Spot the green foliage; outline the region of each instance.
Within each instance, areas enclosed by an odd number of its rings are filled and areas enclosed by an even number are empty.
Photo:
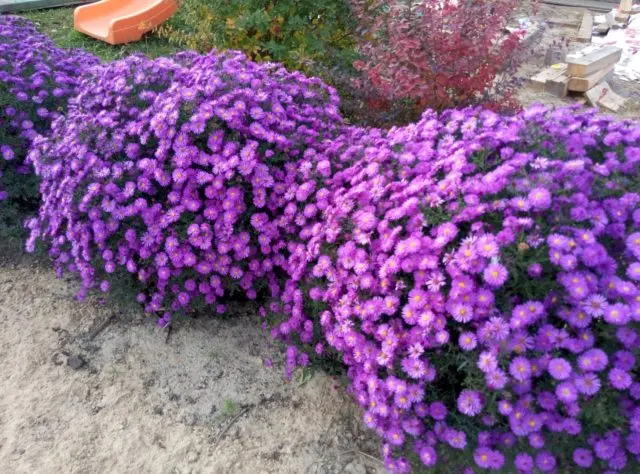
[[[222,416],[227,417],[233,416],[237,413],[239,409],[238,405],[234,400],[230,399],[226,399],[223,404],[222,410],[221,412]]]
[[[179,11],[171,20],[156,30],[157,35],[180,47],[206,52],[213,48],[243,50],[252,60],[281,62],[287,68],[313,73],[337,66],[349,67],[355,56],[349,8],[344,0],[325,0],[321,2],[308,0],[182,0]]]
[[[22,15],[33,22],[40,31],[47,34],[59,47],[68,48],[81,48],[107,61],[123,58],[133,53],[142,53],[152,58],[172,54],[180,49],[164,40],[152,33],[146,35],[138,42],[115,46],[97,40],[74,30],[73,25],[73,8],[57,8],[26,12]]]
[[[0,169],[1,183],[0,192],[4,191],[11,197],[0,201],[0,236],[4,239],[12,239],[18,242],[27,236],[23,226],[25,217],[36,212],[39,201],[37,192],[39,179],[32,173],[24,172],[24,166],[19,167],[14,164],[23,161],[25,152],[25,141],[9,127],[3,112],[0,109],[0,145],[7,145],[16,153],[17,157],[9,163],[0,157]],[[7,84],[0,82],[0,103],[2,107],[13,107],[35,111],[37,107],[34,103],[21,104],[16,101],[14,96],[9,92]],[[32,116],[37,117],[34,111]]]

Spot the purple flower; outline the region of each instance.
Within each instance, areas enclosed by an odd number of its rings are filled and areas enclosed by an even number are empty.
[[[612,458],[616,450],[616,445],[610,440],[605,438],[598,441],[593,445],[594,450],[596,457],[602,460],[608,460]]]
[[[533,278],[537,278],[541,276],[542,274],[543,269],[541,264],[536,262],[530,265],[529,266],[527,270],[528,275]]]
[[[496,263],[487,266],[483,273],[483,276],[486,283],[492,287],[496,288],[502,286],[506,281],[508,277],[508,273],[507,269],[503,266]]]
[[[639,281],[640,281],[640,262],[635,262],[633,263],[627,267],[626,273],[628,277],[634,280]]]
[[[519,470],[526,473],[532,472],[534,467],[534,461],[532,457],[526,453],[520,453],[516,455],[514,463],[515,467]]]
[[[534,209],[539,210],[543,210],[548,209],[551,203],[551,193],[547,189],[538,187],[531,190],[528,195],[528,200]]]
[[[509,367],[509,372],[514,379],[522,381],[528,380],[531,375],[531,366],[528,360],[524,357],[515,357],[512,361]]]
[[[435,465],[437,461],[437,455],[435,450],[430,446],[422,446],[418,451],[419,456],[421,461],[425,466],[429,467]]]
[[[640,259],[640,231],[635,233],[631,234],[627,237],[626,242],[627,247],[633,254],[636,258]]]
[[[468,416],[474,416],[478,414],[482,411],[483,405],[483,401],[482,397],[480,393],[474,390],[464,389],[459,395],[457,401],[457,407],[460,412]]]
[[[589,468],[593,463],[593,457],[592,453],[589,449],[581,448],[576,448],[573,453],[573,459],[576,464],[577,465],[582,468]]]
[[[606,307],[604,311],[604,317],[605,321],[611,324],[618,325],[622,326],[629,322],[631,318],[629,313],[629,309],[627,305],[621,304],[614,304]]]
[[[600,389],[601,383],[597,375],[590,373],[584,374],[586,375],[579,376],[575,378],[575,386],[577,390],[581,393],[586,395],[591,396],[597,393]]]
[[[586,371],[592,371],[596,372],[604,370],[608,363],[608,358],[605,352],[600,349],[591,349],[584,352],[578,359],[578,364],[581,370]]]
[[[477,344],[477,339],[474,333],[470,332],[465,332],[460,334],[459,339],[459,344],[462,349],[466,351],[470,351],[476,348]]]
[[[556,465],[556,459],[552,454],[547,451],[541,451],[536,455],[535,462],[536,466],[543,472],[548,472],[553,471]]]
[[[550,374],[554,379],[559,380],[565,380],[571,375],[572,369],[570,364],[565,359],[559,358],[555,358],[550,360],[548,366],[548,370]]]
[[[482,447],[475,450],[473,454],[474,460],[478,466],[484,469],[488,469],[491,468],[492,462],[492,458],[495,452],[491,449]]]
[[[1,146],[0,147],[0,153],[1,153],[4,160],[9,161],[14,159],[15,158],[15,154],[11,147],[7,145],[3,145]]]
[[[615,367],[609,371],[608,378],[611,385],[617,390],[625,390],[631,386],[633,380],[630,374],[619,368]]]
[[[578,392],[574,384],[570,382],[562,382],[556,386],[555,393],[558,399],[566,403],[570,403],[576,401],[578,396]]]
[[[439,421],[444,420],[447,414],[447,408],[443,403],[439,402],[433,402],[429,407],[429,412],[432,418]]]
[[[498,403],[498,409],[499,413],[505,416],[509,415],[513,410],[513,408],[512,404],[507,401],[503,400]]]

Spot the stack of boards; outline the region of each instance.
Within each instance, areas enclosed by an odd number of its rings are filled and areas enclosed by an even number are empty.
[[[567,55],[565,63],[555,64],[545,69],[531,78],[531,85],[533,89],[550,93],[559,97],[565,97],[570,92],[586,93],[587,99],[595,106],[602,107],[615,112],[622,106],[625,100],[616,95],[604,81],[605,77],[613,71],[616,63],[621,59],[622,49],[615,46],[605,46],[595,49],[590,47],[572,54]],[[593,103],[591,97],[599,97]],[[602,93],[603,87],[607,92]],[[600,91],[596,94],[596,89]]]
[[[604,22],[596,24],[593,14],[586,9],[583,14],[582,20],[576,35],[575,41],[583,43],[590,43],[594,32],[600,35],[606,35],[611,28],[624,28],[629,21],[633,9],[632,0],[621,0],[618,7],[604,15]]]

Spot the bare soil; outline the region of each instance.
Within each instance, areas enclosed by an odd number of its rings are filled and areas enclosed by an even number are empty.
[[[26,257],[18,259],[4,253],[0,269],[0,473],[341,473],[362,474],[383,472],[378,460],[378,442],[363,426],[355,406],[335,380],[317,370],[309,380],[285,381],[281,367],[265,368],[264,361],[279,353],[247,308],[239,307],[229,319],[206,317],[178,324],[166,343],[166,331],[155,327],[154,320],[135,309],[121,311],[94,298],[80,303],[74,299],[76,283],[58,279],[47,266]]]

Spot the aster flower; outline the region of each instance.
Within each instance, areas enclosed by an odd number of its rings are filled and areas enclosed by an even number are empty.
[[[578,365],[582,371],[592,371],[596,372],[604,370],[608,363],[608,358],[606,354],[600,349],[591,349],[584,352],[578,359]]]
[[[493,236],[489,234],[487,234],[480,237],[476,242],[476,246],[478,254],[489,259],[498,255],[498,247]]]
[[[487,385],[488,389],[499,390],[503,389],[506,385],[508,381],[507,375],[503,371],[499,369],[495,369],[490,371],[485,374],[485,378]]]
[[[406,358],[402,360],[402,368],[411,378],[415,379],[419,379],[424,376],[426,368],[424,363],[420,360],[416,358]]]
[[[463,350],[468,351],[475,349],[477,345],[477,338],[473,332],[465,332],[460,334],[459,339],[459,345]]]
[[[447,414],[447,410],[444,404],[440,402],[433,402],[429,407],[429,413],[432,418],[439,421],[444,420]]]
[[[494,288],[502,286],[506,281],[508,276],[508,272],[506,268],[500,264],[495,263],[487,266],[483,273],[484,281],[489,285]]]
[[[534,465],[534,460],[529,454],[525,453],[518,453],[515,458],[514,463],[515,467],[519,470],[526,473],[533,471]]]
[[[602,460],[608,460],[612,458],[614,454],[616,449],[616,445],[609,440],[605,439],[600,439],[602,440],[597,441],[593,446],[596,457]]]
[[[467,389],[462,391],[458,397],[457,402],[457,407],[460,412],[468,416],[474,416],[481,412],[483,405],[483,400],[481,394],[476,391]]]
[[[640,259],[640,231],[635,233],[631,234],[627,237],[626,242],[627,247],[633,254],[636,258]]]
[[[445,437],[448,444],[452,447],[456,449],[464,449],[467,444],[466,434],[464,432],[451,429],[447,429]]]
[[[451,314],[455,320],[461,323],[465,323],[471,321],[473,318],[473,311],[471,306],[464,304],[457,303],[452,306],[451,310]]]
[[[623,390],[628,389],[631,385],[633,380],[631,376],[626,372],[619,368],[615,367],[609,371],[608,379],[611,385],[617,390]]]
[[[490,352],[482,352],[479,356],[477,364],[480,369],[481,370],[486,373],[497,369],[497,360],[494,354]]]
[[[543,269],[541,264],[536,262],[532,264],[527,268],[527,272],[529,276],[533,278],[537,278],[541,276]]]
[[[576,464],[577,465],[582,468],[588,468],[592,466],[593,462],[593,455],[591,450],[583,448],[576,448],[573,453],[573,459]]]
[[[509,372],[514,379],[522,381],[527,380],[531,375],[531,367],[529,361],[524,357],[515,357],[512,361],[509,367]]]
[[[556,386],[555,392],[558,399],[566,403],[570,403],[576,401],[578,396],[578,392],[574,384],[570,382],[562,382]]]
[[[437,461],[437,455],[435,450],[430,446],[422,446],[418,451],[419,456],[421,461],[425,466],[429,467],[435,465]]]
[[[626,273],[628,277],[634,280],[639,281],[640,281],[640,262],[635,262],[633,263],[627,267]]]
[[[571,374],[572,370],[571,365],[564,359],[560,358],[556,358],[549,361],[548,368],[547,369],[552,377],[557,380],[564,380],[568,378]]]
[[[622,304],[612,304],[614,305],[609,305],[605,308],[603,316],[604,320],[608,323],[621,326],[624,325],[630,321],[631,317],[629,313],[629,306]]]
[[[601,384],[599,379],[597,375],[590,373],[575,378],[575,386],[579,392],[586,395],[591,396],[595,394],[600,390]]]
[[[505,400],[501,400],[498,404],[498,410],[501,414],[506,416],[510,414],[512,412],[513,408],[512,404]]]
[[[539,210],[545,210],[550,206],[551,202],[551,193],[547,189],[538,187],[531,190],[528,195],[528,200],[534,209]]]
[[[535,462],[536,466],[543,472],[549,472],[553,471],[556,465],[556,460],[554,456],[547,451],[541,451],[536,455]]]
[[[478,466],[484,469],[489,469],[498,470],[503,466],[504,462],[504,456],[499,451],[490,449],[488,448],[482,447],[475,450],[473,454],[474,460]]]

